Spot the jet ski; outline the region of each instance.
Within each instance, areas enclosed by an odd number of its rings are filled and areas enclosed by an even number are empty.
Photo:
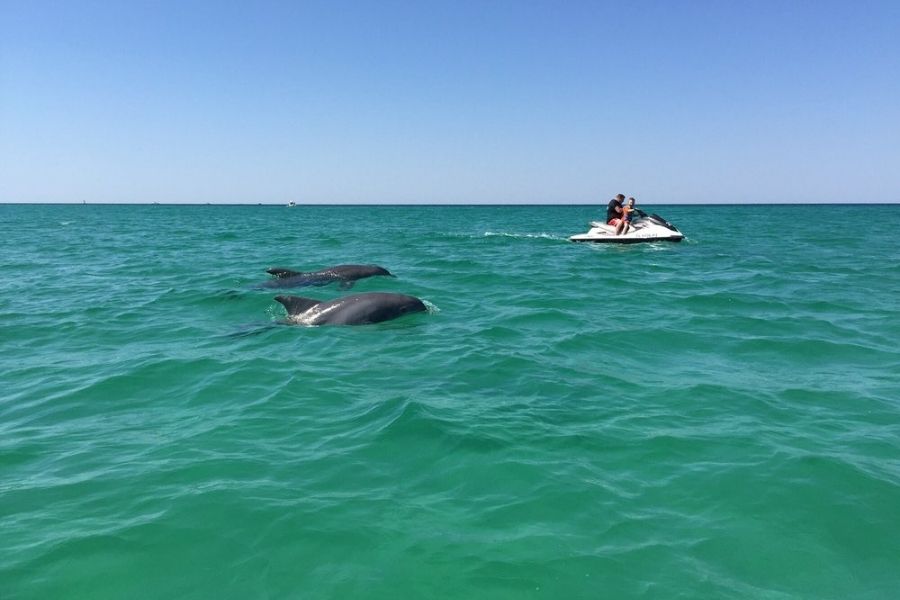
[[[648,214],[637,208],[628,233],[615,236],[615,227],[602,222],[594,221],[590,223],[590,229],[586,233],[571,235],[569,240],[575,242],[610,243],[633,243],[666,241],[673,242],[679,242],[683,240],[684,236],[675,226],[657,214]]]

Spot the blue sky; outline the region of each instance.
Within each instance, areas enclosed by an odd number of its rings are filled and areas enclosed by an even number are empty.
[[[504,2],[230,2],[0,1],[0,202],[403,203],[602,203],[619,191],[645,202],[900,202],[900,2]]]

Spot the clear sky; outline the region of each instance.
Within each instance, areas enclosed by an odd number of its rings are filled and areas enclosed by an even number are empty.
[[[565,2],[528,0],[319,2],[0,0],[0,202],[427,203],[602,203],[619,191],[645,202],[900,202],[900,2],[758,1]]]

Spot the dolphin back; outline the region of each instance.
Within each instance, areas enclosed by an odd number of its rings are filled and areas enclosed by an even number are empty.
[[[265,271],[278,279],[292,277],[303,274],[303,272],[284,268],[274,267],[269,268]]]
[[[308,298],[293,296],[279,296],[274,299],[286,307],[290,316],[304,315],[301,319],[293,318],[294,322],[299,322],[305,325],[355,325],[372,324],[394,319],[406,314],[427,311],[425,304],[418,298],[402,294],[379,292],[373,292],[344,296],[333,300],[321,302]]]
[[[333,311],[322,314],[329,324],[344,324],[348,325],[373,324],[397,318],[406,314],[427,311],[425,304],[418,298],[403,294],[380,292],[371,292],[346,296],[333,301],[340,305]]]
[[[375,276],[382,276],[395,277],[388,270],[377,265],[336,265],[316,271],[299,271],[278,267],[271,267],[265,270],[274,278],[256,286],[260,289],[287,288],[314,286],[324,286],[337,281],[343,289],[351,288],[357,280]]]

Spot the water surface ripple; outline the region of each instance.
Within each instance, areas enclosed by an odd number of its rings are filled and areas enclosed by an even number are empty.
[[[900,271],[899,206],[870,206],[863,231],[846,227],[845,208],[821,206],[655,206],[688,235],[684,244],[616,247],[575,245],[565,240],[601,213],[598,207],[48,206],[0,206],[0,374],[0,598],[22,598],[895,598],[900,585]],[[353,290],[417,294],[434,311],[375,326],[303,328],[280,325],[283,311],[271,290],[254,290],[269,265],[311,269],[339,263],[380,263],[399,277],[364,279]],[[324,300],[347,293],[333,286],[296,291]]]

